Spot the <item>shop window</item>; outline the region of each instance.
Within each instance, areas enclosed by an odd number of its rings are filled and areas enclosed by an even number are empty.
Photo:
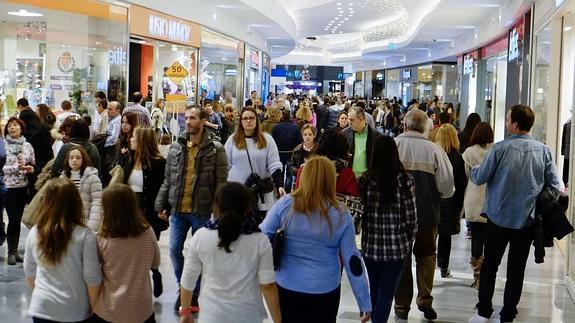
[[[0,97],[5,104],[1,115],[5,118],[17,112],[15,102],[21,97],[27,98],[32,107],[43,102],[58,111],[63,100],[70,100],[75,110],[82,114],[94,115],[95,107],[93,96],[98,91],[103,91],[110,100],[116,100],[125,105],[127,62],[127,8],[93,1],[78,1],[78,7],[91,7],[93,11],[70,8],[63,11],[8,2],[0,2],[0,11],[14,13],[4,15],[0,25]],[[45,5],[52,6],[52,2]]]
[[[551,56],[551,24],[542,30],[536,37],[535,69],[534,78],[534,83],[535,87],[534,92],[534,101],[533,110],[535,114],[535,121],[531,133],[534,138],[545,143],[547,139],[547,111],[549,107],[550,84],[551,80],[550,70]]]
[[[240,107],[237,104],[237,91],[239,58],[238,51],[238,42],[232,39],[203,28],[202,31],[201,56],[200,63],[200,85],[201,91],[206,93],[208,100],[216,101],[225,105],[226,97],[236,107]]]

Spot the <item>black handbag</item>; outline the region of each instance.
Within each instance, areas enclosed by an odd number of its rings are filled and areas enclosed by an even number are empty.
[[[263,194],[271,192],[274,190],[274,186],[273,182],[271,178],[267,178],[263,179],[258,174],[254,172],[251,161],[248,148],[246,142],[246,151],[250,167],[251,173],[246,180],[244,184],[248,189],[259,197],[262,203],[265,203]]]
[[[284,219],[281,226],[271,238],[273,259],[274,270],[279,272],[281,263],[282,256],[285,243],[285,234],[289,221],[289,220],[293,213],[293,209],[291,206],[288,214]]]

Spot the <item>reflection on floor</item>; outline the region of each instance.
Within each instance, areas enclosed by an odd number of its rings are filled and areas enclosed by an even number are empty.
[[[548,249],[544,264],[536,265],[532,256],[528,262],[523,293],[516,322],[575,322],[575,305],[563,283],[564,267],[564,259],[557,248]],[[468,287],[472,281],[472,274],[468,263],[470,240],[466,240],[463,234],[453,237],[453,247],[451,259],[452,278],[441,279],[437,270],[433,294],[434,298],[434,306],[438,313],[437,322],[465,322],[474,312],[473,307],[477,301],[475,289]],[[5,262],[6,246],[0,247],[0,322],[12,323],[31,322],[26,313],[31,291],[26,287],[21,264],[14,266],[7,266]],[[168,233],[164,232],[160,241],[162,256],[161,270],[164,276],[164,294],[154,302],[157,321],[162,323],[179,321],[172,308],[177,289],[168,253]],[[342,297],[338,322],[357,322],[358,313],[356,301],[346,280],[343,284]],[[494,300],[496,316],[501,307],[504,284],[504,276],[497,282]],[[411,322],[425,321],[414,303],[409,318]],[[23,226],[20,250],[24,248],[24,242],[28,231]],[[500,268],[501,277],[505,275],[506,265],[505,260]]]

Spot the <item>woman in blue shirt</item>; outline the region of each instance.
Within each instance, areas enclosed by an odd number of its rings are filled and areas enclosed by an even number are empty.
[[[300,187],[291,194],[283,197],[273,206],[260,226],[263,232],[271,237],[282,225],[285,218],[289,216],[285,232],[284,245],[280,269],[276,274],[276,281],[278,285],[282,321],[286,323],[295,322],[335,322],[339,306],[341,277],[340,268],[340,255],[354,294],[358,302],[360,311],[364,313],[361,317],[362,322],[367,322],[371,315],[371,306],[368,281],[365,266],[355,243],[355,231],[352,218],[348,210],[337,202],[335,193],[336,179],[335,164],[325,157],[312,157],[306,162],[301,175]]]

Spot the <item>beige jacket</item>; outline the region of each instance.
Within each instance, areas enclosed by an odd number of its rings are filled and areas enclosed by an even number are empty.
[[[478,222],[485,223],[488,221],[483,217],[481,215],[485,201],[486,191],[486,184],[478,186],[474,184],[469,180],[465,194],[464,203],[464,207],[465,217],[468,222]],[[483,160],[493,145],[489,144],[484,148],[479,145],[469,146],[464,152],[462,156],[465,162],[465,169],[467,177],[469,178],[470,171],[473,167],[481,165]]]

